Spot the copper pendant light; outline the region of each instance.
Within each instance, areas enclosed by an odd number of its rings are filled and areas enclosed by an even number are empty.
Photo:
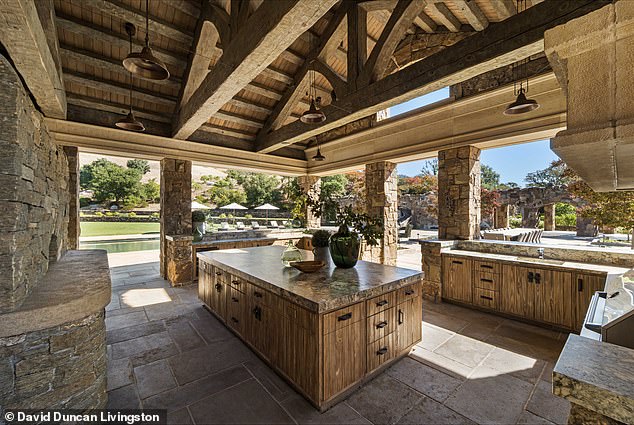
[[[524,93],[524,88],[520,87],[516,101],[508,105],[507,109],[504,112],[505,115],[514,115],[526,113],[535,110],[539,108],[540,106],[537,101],[531,99],[527,99]]]
[[[318,145],[318,149],[316,153],[312,158],[314,161],[321,162],[325,160],[326,159],[324,155],[322,155],[320,151],[320,147],[319,143],[317,139],[315,139],[315,141]]]
[[[307,124],[317,124],[325,121],[326,117],[324,113],[318,108],[321,98],[316,96],[315,79],[314,71],[312,68],[309,72],[309,88],[308,95],[310,102],[309,109],[301,114],[300,121]]]
[[[153,54],[153,52],[149,45],[149,0],[146,0],[146,26],[145,45],[140,52],[130,53],[123,61],[123,66],[129,71],[138,77],[149,80],[164,80],[169,78],[170,74],[165,64]]]
[[[129,72],[130,83],[129,86],[129,102],[130,108],[128,113],[125,118],[119,120],[114,124],[120,128],[126,130],[141,132],[145,130],[144,126],[141,122],[136,119],[132,110],[132,73]],[[130,42],[130,52],[132,48],[132,37],[136,31],[134,25],[130,23],[125,23],[126,32],[128,33]]]

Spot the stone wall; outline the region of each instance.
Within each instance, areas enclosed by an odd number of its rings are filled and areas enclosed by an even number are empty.
[[[67,238],[68,245],[68,249],[79,249],[79,239],[81,231],[79,214],[80,210],[79,198],[80,184],[79,177],[80,173],[78,148],[71,146],[64,146],[63,149],[68,161],[69,175],[68,185],[69,201],[69,218]]]
[[[478,238],[480,230],[480,195],[481,191],[480,180],[480,149],[473,146],[462,147],[444,150],[438,153],[438,165],[439,169],[438,178],[439,196],[438,205],[439,238],[450,240],[466,240]]]
[[[107,400],[105,375],[106,367],[106,356],[104,311],[91,315],[81,320],[67,323],[48,329],[0,338],[0,415],[4,415],[3,409],[77,409],[82,411],[94,408],[104,408]]]
[[[366,165],[365,173],[366,195],[366,210],[369,216],[382,219],[384,235],[377,246],[364,245],[362,259],[389,265],[396,265],[398,237],[398,192],[397,188],[398,178],[396,164],[389,162],[378,162]]]
[[[402,195],[399,195],[398,204],[399,210],[405,215],[410,212],[412,216],[411,223],[415,228],[429,228],[438,225],[438,220],[436,214],[430,214],[430,210],[435,209],[436,200],[432,199],[426,195],[419,195],[406,194]]]
[[[20,79],[7,59],[0,55],[0,209],[0,306],[0,312],[9,311],[18,307],[46,273],[50,262],[56,261],[67,249],[67,232],[69,216],[68,163],[64,151],[56,145],[43,122],[43,117],[35,108]]]

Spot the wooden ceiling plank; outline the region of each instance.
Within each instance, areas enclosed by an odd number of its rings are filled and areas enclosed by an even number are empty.
[[[129,105],[127,105],[102,99],[98,99],[91,97],[70,92],[66,94],[68,103],[78,106],[98,110],[102,110],[118,114],[125,116],[129,110]],[[154,121],[159,122],[169,123],[171,120],[169,116],[161,114],[141,108],[133,107],[135,115],[139,118],[147,118]]]
[[[396,6],[398,2],[397,0],[367,0],[358,2],[358,6],[362,8],[367,12],[370,12],[382,10],[393,10]]]
[[[437,28],[436,22],[423,12],[419,14],[419,16],[414,19],[413,23],[421,29],[426,32],[430,33],[434,33]]]
[[[490,7],[494,9],[500,20],[506,19],[516,14],[517,10],[516,5],[514,0],[496,0],[490,2]]]
[[[268,115],[272,112],[272,108],[264,106],[248,99],[243,98],[239,96],[236,96],[227,103],[237,107],[247,109],[254,112],[263,113]]]
[[[435,11],[436,16],[447,29],[452,32],[459,32],[461,28],[461,23],[444,3],[440,2],[428,4],[430,8]]]
[[[393,105],[470,78],[483,73],[509,64],[543,51],[543,37],[545,31],[609,4],[611,0],[559,0],[555,2],[544,2],[506,20],[490,26],[486,29],[462,40],[440,52],[423,59],[368,86],[363,90],[351,93],[334,104],[323,109],[329,120],[308,128],[300,123],[292,123],[266,135],[262,143],[258,143],[257,151],[265,153],[309,138],[367,116]]]
[[[481,31],[488,27],[489,23],[487,18],[476,3],[474,1],[462,0],[454,0],[454,4],[463,14],[466,19],[473,28],[473,29],[477,31]]]
[[[209,73],[187,103],[180,109],[175,124],[174,136],[184,140],[219,110],[225,104],[287,49],[305,29],[312,27],[338,0],[324,0],[317,2],[310,0],[279,0],[274,2],[265,2],[252,14],[247,23],[238,34],[225,48],[224,53],[215,68],[213,73]]]
[[[250,133],[235,129],[231,129],[224,127],[222,127],[207,123],[204,123],[200,128],[200,130],[214,134],[223,135],[233,137],[244,140],[255,140],[255,135]]]
[[[214,115],[214,117],[219,119],[224,120],[251,127],[258,128],[262,128],[264,124],[263,122],[252,118],[231,112],[222,110],[218,110]]]

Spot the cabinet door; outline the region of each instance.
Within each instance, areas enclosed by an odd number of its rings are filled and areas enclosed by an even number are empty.
[[[318,339],[314,329],[310,329],[300,326],[298,322],[290,317],[285,317],[284,321],[285,329],[285,338],[283,350],[284,358],[281,365],[282,371],[313,400],[318,400],[320,391],[319,382]]]
[[[505,264],[502,268],[502,278],[500,284],[500,290],[498,306],[500,311],[509,314],[530,318],[534,315],[534,289],[532,281],[530,283],[528,277],[531,270],[528,268]]]
[[[573,321],[572,307],[573,303],[572,288],[572,277],[571,273],[541,269],[533,269],[535,296],[535,300],[534,319],[562,326],[572,329]]]
[[[247,319],[246,314],[246,300],[243,293],[234,288],[227,285],[227,289],[228,295],[226,308],[227,320],[227,324],[240,335],[243,335],[245,328],[245,323]]]
[[[329,333],[324,336],[324,362],[323,366],[324,374],[324,399],[326,400],[338,394],[363,377],[365,370],[365,356],[363,355],[365,348],[365,326],[364,319],[345,327],[341,328]]]
[[[401,303],[397,306],[397,319],[396,338],[397,354],[407,349],[415,343],[421,340],[422,334],[422,299],[420,296]]]
[[[606,276],[604,275],[584,274],[578,273],[573,276],[573,288],[574,294],[573,298],[574,302],[574,318],[573,329],[577,331],[581,330],[589,305],[591,298],[596,291],[603,291],[605,288]]]
[[[271,349],[273,345],[271,340],[270,333],[274,331],[271,326],[272,318],[272,311],[265,306],[260,302],[250,299],[247,307],[247,311],[245,315],[245,337],[249,343],[253,345],[255,349],[268,359],[271,360]]]
[[[203,303],[207,304],[206,290],[207,282],[209,279],[207,267],[204,263],[200,263],[200,275],[198,281],[198,297]]]
[[[443,280],[442,289],[443,297],[468,303],[472,303],[472,281],[471,277],[472,269],[471,260],[449,256],[443,257]]]

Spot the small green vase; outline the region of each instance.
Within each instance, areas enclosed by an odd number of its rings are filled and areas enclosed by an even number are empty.
[[[355,266],[358,260],[361,244],[361,237],[355,232],[351,232],[346,226],[340,226],[339,230],[330,237],[329,248],[333,262],[337,267],[344,268],[351,268]]]

